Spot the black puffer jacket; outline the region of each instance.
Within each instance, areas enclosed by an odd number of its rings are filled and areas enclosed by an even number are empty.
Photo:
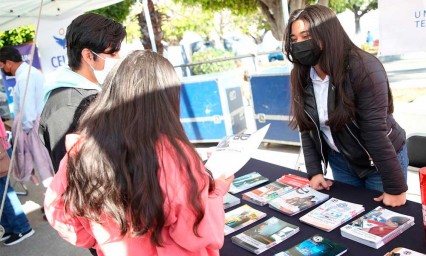
[[[357,54],[351,54],[349,59],[345,85],[345,90],[353,94],[356,107],[356,120],[346,124],[344,128],[332,134],[336,146],[349,162],[354,172],[361,178],[378,171],[382,179],[385,193],[396,195],[408,190],[397,155],[405,143],[406,133],[398,124],[388,110],[389,83],[383,66],[377,58],[367,53],[361,51]],[[309,177],[322,173],[321,160],[327,165],[327,160],[329,147],[319,131],[319,121],[312,81],[308,80],[305,90],[305,113],[315,124],[318,129],[302,132],[301,135],[306,167]],[[331,84],[328,95],[328,107],[329,117],[335,108],[336,100],[335,88]]]

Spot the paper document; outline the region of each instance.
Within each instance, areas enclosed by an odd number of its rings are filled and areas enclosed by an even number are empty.
[[[247,163],[264,138],[269,128],[270,124],[268,124],[251,135],[249,134],[242,134],[225,137],[217,146],[204,166],[213,173],[213,178],[216,179],[223,175],[227,178],[233,175]]]

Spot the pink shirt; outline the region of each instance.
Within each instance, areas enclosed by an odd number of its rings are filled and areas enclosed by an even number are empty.
[[[198,228],[199,237],[193,233],[193,225],[195,217],[190,208],[186,197],[188,182],[181,174],[173,157],[173,152],[167,141],[163,141],[158,150],[160,166],[160,185],[163,191],[165,200],[164,205],[166,220],[162,233],[164,247],[157,247],[151,243],[149,236],[133,237],[126,236],[121,239],[118,227],[109,217],[105,216],[101,224],[79,217],[68,218],[64,214],[64,205],[60,195],[64,192],[67,185],[66,171],[67,156],[61,161],[59,169],[46,193],[44,204],[46,216],[49,222],[65,240],[77,246],[88,248],[92,247],[96,248],[99,256],[150,255],[162,255],[166,256],[179,255],[219,255],[219,250],[222,246],[224,241],[224,221],[223,198],[229,188],[224,182],[216,180],[216,189],[212,192],[208,193],[208,173],[194,176],[199,179],[203,179],[207,185],[200,193],[204,208],[205,214]],[[67,135],[66,142],[67,150],[80,139],[78,135]]]

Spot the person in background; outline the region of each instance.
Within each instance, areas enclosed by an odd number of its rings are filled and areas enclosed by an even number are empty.
[[[404,205],[406,201],[407,184],[406,179],[408,164],[407,149],[405,143],[406,134],[393,117],[393,100],[386,73],[380,61],[374,56],[358,48],[349,38],[332,10],[327,7],[319,5],[313,5],[295,11],[291,14],[284,36],[285,51],[288,58],[294,65],[291,75],[292,127],[300,129],[305,162],[311,187],[318,190],[331,188],[332,182],[324,178],[328,164],[330,164],[334,180],[361,187],[381,191],[381,195],[374,199],[392,207]]]
[[[5,176],[0,178],[0,205],[1,205],[3,197],[5,190],[7,190],[3,210],[1,214],[0,224],[5,230],[3,237],[0,237],[0,241],[2,241],[6,246],[10,246],[21,242],[27,238],[33,235],[35,232],[30,225],[28,220],[22,208],[21,202],[19,200],[15,191],[10,183],[6,185],[7,176]],[[0,142],[9,155],[10,157],[12,152],[11,147],[8,141],[5,127],[3,122],[0,118]]]
[[[84,102],[86,97],[96,94],[101,90],[101,85],[105,76],[119,58],[119,52],[122,42],[126,35],[125,28],[119,23],[110,18],[105,17],[97,14],[83,14],[74,19],[67,28],[66,37],[68,63],[68,67],[60,68],[50,75],[45,87],[44,101],[45,103],[41,117],[39,131],[40,138],[49,152],[55,173],[58,170],[60,161],[64,157],[66,152],[65,145],[65,134],[75,131],[80,114],[83,113],[88,104]]]
[[[372,47],[373,45],[373,38],[370,31],[367,32],[366,42],[368,45],[368,46]]]
[[[151,51],[134,51],[108,74],[101,93],[94,100],[81,118],[77,134],[67,135],[66,142],[68,153],[61,162],[59,170],[46,193],[44,205],[48,221],[64,239],[77,246],[90,248],[95,247],[99,255],[218,255],[224,241],[224,222],[223,197],[227,192],[233,178],[213,180],[211,173],[206,170],[198,154],[188,139],[180,122],[180,82],[171,63],[163,57]]]
[[[26,181],[31,179],[38,185],[38,179],[34,172],[36,169],[42,180],[44,186],[47,187],[54,174],[50,158],[47,151],[40,141],[38,135],[38,131],[40,116],[43,106],[43,94],[44,78],[42,74],[38,69],[31,67],[25,62],[23,62],[21,54],[16,48],[10,46],[6,46],[0,49],[0,67],[7,76],[15,76],[16,82],[13,92],[14,108],[15,117],[13,122],[12,133],[15,139],[17,136],[16,149],[17,153],[13,156],[15,160],[14,170],[15,176],[19,181]],[[25,93],[25,106],[23,104]]]

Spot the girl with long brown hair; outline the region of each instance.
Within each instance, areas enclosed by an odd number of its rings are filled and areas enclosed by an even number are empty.
[[[311,187],[315,189],[329,189],[333,182],[324,179],[328,164],[330,164],[334,180],[379,191],[381,195],[374,199],[390,206],[399,206],[405,204],[407,187],[406,179],[408,163],[407,150],[405,144],[405,132],[393,118],[393,100],[386,73],[380,61],[374,56],[362,50],[352,43],[333,11],[327,7],[319,5],[313,5],[295,11],[291,14],[284,36],[284,47],[288,58],[294,65],[291,76],[293,127],[300,129],[305,162]]]
[[[160,55],[150,51],[134,51],[109,73],[104,84],[102,91],[82,116],[77,134],[71,134],[66,137],[67,155],[61,162],[59,170],[46,194],[45,205],[46,215],[51,225],[68,241],[80,247],[96,248],[98,255],[218,255],[224,240],[224,228],[223,196],[227,191],[233,178],[213,180],[211,175],[204,167],[198,155],[186,136],[179,119],[180,83],[171,63]]]

